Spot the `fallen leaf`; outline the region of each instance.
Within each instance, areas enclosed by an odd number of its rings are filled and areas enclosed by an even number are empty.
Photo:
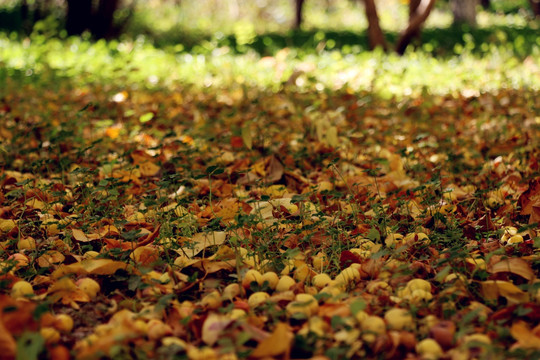
[[[292,343],[293,335],[287,324],[283,323],[278,323],[276,327],[270,336],[260,342],[256,348],[251,354],[252,357],[260,358],[277,356],[286,352],[290,349]]]
[[[516,286],[510,282],[506,281],[496,280],[489,280],[481,282],[482,288],[482,293],[484,297],[488,300],[497,300],[499,296],[506,298],[509,304],[514,304],[523,303],[527,302],[529,297],[527,293],[524,292]]]
[[[524,321],[518,321],[513,323],[510,330],[510,333],[517,342],[511,348],[531,349],[535,349],[540,350],[540,337],[537,336],[532,332]]]
[[[494,273],[509,272],[520,276],[529,281],[533,281],[536,277],[534,273],[529,264],[525,261],[519,258],[510,258],[499,261],[492,266],[488,267],[488,272]]]
[[[233,320],[229,318],[224,315],[220,315],[215,313],[211,313],[206,319],[203,324],[202,329],[202,339],[206,344],[211,346],[214,345],[219,338],[222,333]]]

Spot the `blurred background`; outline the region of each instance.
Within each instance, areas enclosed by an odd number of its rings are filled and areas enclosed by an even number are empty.
[[[0,0],[0,31],[19,35],[43,34],[62,38],[71,35],[82,35],[96,39],[103,38],[135,38],[142,36],[160,46],[181,45],[190,50],[195,46],[212,47],[211,41],[215,46],[232,45],[234,50],[245,51],[247,46],[260,51],[272,52],[286,45],[310,48],[318,46],[318,41],[306,35],[314,35],[316,31],[329,32],[333,41],[326,42],[326,46],[360,45],[366,47],[365,31],[368,27],[363,0],[138,0]],[[529,27],[537,31],[537,23],[532,20],[539,15],[540,1],[534,0],[438,0],[425,23],[427,31],[427,42],[437,46],[437,38],[447,43],[450,39],[453,44],[463,41],[461,34],[465,31],[473,32],[482,42],[487,30],[502,26],[518,28]],[[380,25],[390,38],[408,25],[409,0],[377,0]],[[438,29],[445,29],[456,35],[442,38],[432,32]],[[263,39],[264,34],[270,35]]]

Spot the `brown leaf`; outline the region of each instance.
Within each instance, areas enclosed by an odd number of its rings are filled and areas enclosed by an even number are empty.
[[[521,208],[521,215],[530,215],[529,223],[536,223],[540,222],[540,178],[535,178],[537,179],[532,179],[529,183],[529,188],[519,197],[518,201]]]
[[[536,277],[533,271],[527,262],[519,258],[508,258],[510,259],[505,259],[498,262],[488,268],[488,272],[494,273],[509,272],[520,276],[529,281],[533,281]]]
[[[253,357],[260,358],[277,356],[284,353],[290,349],[293,336],[293,334],[286,323],[278,323],[276,327],[270,336],[259,343],[258,345],[251,355]]]

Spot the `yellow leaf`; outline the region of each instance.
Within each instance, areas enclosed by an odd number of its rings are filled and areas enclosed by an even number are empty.
[[[516,304],[528,302],[529,298],[528,294],[524,292],[513,284],[511,282],[498,280],[489,280],[481,283],[482,287],[482,293],[484,297],[488,300],[497,300],[498,297],[501,296],[506,298],[509,304]]]
[[[249,124],[250,123],[245,123],[241,130],[241,136],[244,143],[247,148],[251,150],[252,148],[252,137],[251,130]]]
[[[536,336],[528,327],[524,321],[516,321],[511,327],[510,332],[512,336],[517,342],[513,347],[529,349],[536,349],[540,350],[540,337]]]
[[[72,235],[75,240],[83,242],[87,242],[89,241],[88,237],[84,234],[84,232],[78,229],[73,229],[72,231]]]
[[[60,265],[51,275],[52,278],[60,278],[68,274],[87,275],[113,275],[118,269],[132,270],[130,266],[126,263],[109,259],[87,259],[78,263],[74,263],[69,265]]]
[[[267,338],[260,342],[254,351],[250,356],[260,358],[277,356],[284,353],[290,349],[293,335],[288,326],[284,323],[278,323],[272,334]]]

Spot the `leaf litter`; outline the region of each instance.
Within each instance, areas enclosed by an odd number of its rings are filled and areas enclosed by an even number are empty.
[[[66,87],[54,92],[27,84],[23,91],[11,92],[2,100],[0,132],[3,137],[0,178],[0,309],[0,346],[2,358],[12,359],[25,341],[52,359],[145,358],[233,359],[238,358],[491,358],[538,355],[540,301],[538,244],[539,98],[535,91],[502,89],[494,93],[383,100],[361,92],[298,92],[289,86],[276,93],[253,89],[243,93],[186,89],[151,91],[94,87],[74,92]]]

